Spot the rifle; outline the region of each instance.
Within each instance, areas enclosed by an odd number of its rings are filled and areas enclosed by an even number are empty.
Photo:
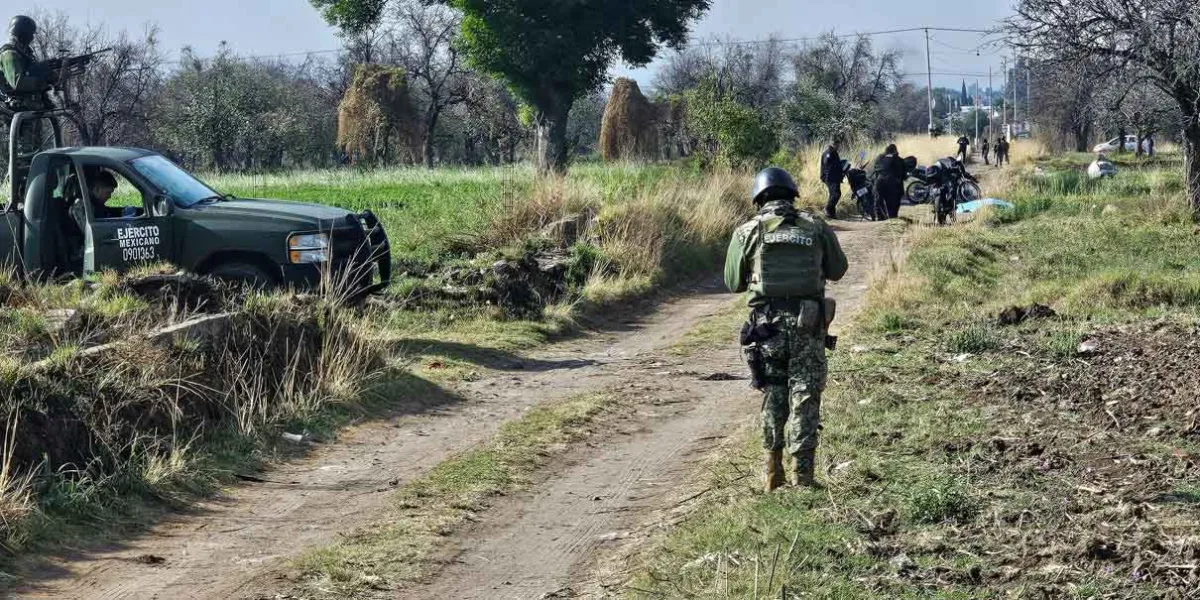
[[[43,62],[44,67],[50,75],[47,79],[52,82],[62,82],[70,75],[82,75],[96,56],[112,51],[112,46],[92,52],[80,55],[62,58],[49,59]]]

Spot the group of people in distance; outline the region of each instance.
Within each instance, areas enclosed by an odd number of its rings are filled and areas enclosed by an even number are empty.
[[[1009,162],[1009,142],[1002,136],[997,138],[994,145],[985,137],[982,140],[981,152],[985,165],[991,165],[990,157],[994,151],[997,167],[1001,167],[1005,163]],[[962,162],[966,162],[968,154],[968,149],[972,144],[971,140],[966,136],[962,136],[957,140],[958,148],[958,153],[956,157]]]
[[[895,144],[889,144],[883,153],[876,158],[871,169],[871,178],[876,199],[885,207],[889,218],[897,218],[904,193],[903,184],[908,176],[908,169]],[[830,144],[822,155],[820,165],[820,178],[828,190],[828,201],[824,212],[826,217],[830,219],[836,218],[836,207],[841,198],[841,185],[846,175],[843,163],[839,153],[840,142],[836,140]]]
[[[875,198],[885,206],[889,218],[896,218],[904,195],[903,185],[909,174],[907,167],[895,144],[889,144],[883,153],[876,158],[872,166],[871,173]],[[825,216],[830,219],[836,218],[836,208],[842,197],[841,185],[846,175],[839,152],[841,143],[835,139],[826,149],[822,155],[820,163],[820,178],[828,190],[828,199],[825,210]],[[984,137],[981,151],[985,164],[991,165],[990,157],[994,149],[997,168],[1009,160],[1009,142],[1003,137],[998,137],[994,146]],[[958,152],[956,158],[962,162],[966,162],[971,141],[965,135],[958,139]]]

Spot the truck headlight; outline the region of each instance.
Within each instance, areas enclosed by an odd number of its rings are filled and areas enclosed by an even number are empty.
[[[288,241],[289,259],[292,264],[307,264],[327,262],[329,258],[329,236],[325,234],[297,234],[289,237]]]

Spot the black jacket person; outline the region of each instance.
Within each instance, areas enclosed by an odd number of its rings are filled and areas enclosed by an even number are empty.
[[[967,159],[967,152],[970,145],[970,140],[964,135],[957,140],[958,150],[957,158],[961,161],[965,163]]]
[[[833,142],[822,155],[820,165],[820,179],[826,185],[828,192],[828,198],[825,212],[826,218],[836,218],[836,207],[841,198],[841,184],[844,176],[842,160],[838,152],[838,142]]]
[[[735,293],[747,292],[751,314],[743,329],[741,341],[751,363],[753,386],[763,392],[762,416],[766,491],[771,491],[785,484],[783,454],[785,447],[794,458],[794,482],[800,485],[814,485],[814,464],[820,417],[820,403],[827,376],[826,339],[828,322],[833,316],[825,299],[825,280],[840,280],[848,270],[847,260],[832,229],[817,216],[796,209],[793,202],[798,193],[796,184],[787,172],[773,167],[758,174],[752,193],[759,215],[736,230],[728,248],[725,269],[725,284]]]
[[[886,148],[884,153],[877,157],[873,165],[872,174],[874,181],[874,191],[877,202],[882,202],[886,208],[889,218],[897,218],[903,193],[903,184],[908,175],[908,169],[903,158],[899,154],[896,146],[892,144]]]

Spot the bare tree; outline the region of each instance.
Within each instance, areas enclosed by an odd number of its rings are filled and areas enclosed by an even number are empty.
[[[418,103],[423,113],[423,149],[425,165],[433,169],[435,157],[435,138],[439,121],[446,109],[467,101],[467,93],[465,81],[466,70],[461,56],[453,43],[460,30],[460,18],[456,12],[439,5],[428,5],[416,0],[404,0],[395,6],[396,29],[391,33],[392,50],[414,84]]]
[[[1182,125],[1179,108],[1172,98],[1146,80],[1135,73],[1130,73],[1107,86],[1100,97],[1102,103],[1101,112],[1106,122],[1119,128],[1120,136],[1123,140],[1127,131],[1135,135],[1137,142],[1135,153],[1140,157],[1146,150],[1144,143],[1147,138],[1165,130],[1179,131]],[[1120,147],[1124,152],[1124,142]]]
[[[142,143],[148,140],[149,116],[152,101],[160,86],[165,59],[159,43],[157,26],[147,26],[139,37],[132,37],[125,32],[110,36],[102,27],[90,26],[81,29],[71,25],[67,13],[61,12],[34,13],[40,27],[33,45],[36,54],[45,57],[60,57],[88,53],[108,47],[111,51],[96,57],[85,74],[72,80],[69,91],[73,102],[65,115],[70,125],[69,132],[74,133],[79,144],[96,145],[111,143]]]
[[[701,43],[670,55],[654,81],[654,92],[660,96],[676,95],[697,87],[705,80],[712,79],[721,93],[729,95],[741,103],[760,110],[778,106],[783,99],[786,87],[787,66],[793,55],[787,46],[773,35],[762,43],[747,45],[717,40]]]
[[[1017,16],[1009,21],[1008,30],[1011,43],[1035,57],[1068,65],[1090,60],[1108,61],[1114,70],[1129,70],[1142,75],[1176,102],[1181,112],[1186,149],[1186,170],[1188,190],[1194,208],[1200,212],[1200,5],[1194,0],[1019,0],[1016,5]]]
[[[1066,64],[1050,61],[1034,62],[1031,67],[1038,83],[1033,89],[1031,111],[1033,120],[1045,131],[1049,133],[1050,142],[1060,148],[1084,152],[1089,149],[1102,104],[1103,92],[1109,84],[1109,79],[1102,74],[1108,70],[1093,60],[1074,64]]]
[[[829,33],[816,42],[807,45],[795,58],[796,80],[811,80],[816,86],[829,91],[839,100],[866,105],[876,105],[901,83],[902,78],[899,72],[900,54],[896,51],[876,52],[869,37],[863,36],[848,40]]]

